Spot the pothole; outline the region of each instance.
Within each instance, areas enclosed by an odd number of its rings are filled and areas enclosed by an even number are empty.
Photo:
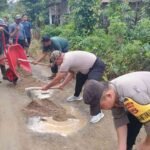
[[[87,122],[87,119],[75,108],[71,106],[59,106],[53,103],[52,101],[46,99],[44,100],[38,101],[34,101],[29,104],[24,110],[28,117],[29,117],[27,127],[34,132],[45,134],[49,133],[50,134],[57,134],[65,137],[77,132],[85,126]]]

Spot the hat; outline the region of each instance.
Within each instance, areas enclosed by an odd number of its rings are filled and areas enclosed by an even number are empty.
[[[7,26],[4,20],[0,18],[0,25]]]
[[[44,36],[43,36],[41,41],[43,42],[47,42],[50,41],[50,37],[46,35]]]
[[[103,82],[99,82],[95,80],[88,80],[85,85],[83,93],[83,98],[85,103],[89,105],[90,105],[90,111],[92,116],[98,114],[100,110],[100,100],[104,90],[108,88],[108,83],[106,82],[107,83]]]
[[[52,65],[54,65],[57,58],[59,58],[61,55],[61,51],[56,50],[52,52],[50,57],[50,61]]]
[[[22,18],[21,15],[17,14],[15,17],[15,19],[21,19]]]

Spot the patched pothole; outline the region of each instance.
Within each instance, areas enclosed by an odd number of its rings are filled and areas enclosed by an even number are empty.
[[[53,102],[47,99],[43,100],[33,101],[24,109],[25,114],[28,116],[28,128],[33,131],[36,132],[45,134],[44,133],[58,134],[62,136],[67,136],[79,131],[81,129],[86,125],[87,121],[87,119],[75,108],[71,106],[62,106],[54,104]]]

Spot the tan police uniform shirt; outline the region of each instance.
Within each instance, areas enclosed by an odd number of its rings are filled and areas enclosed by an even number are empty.
[[[94,54],[88,52],[82,51],[71,51],[73,52],[69,52],[65,53],[63,62],[60,67],[59,72],[66,72],[70,71],[75,73],[79,72],[83,74],[87,74],[94,64],[97,58]]]
[[[110,84],[110,86],[112,85],[113,86],[117,93],[119,97],[119,102],[120,108],[114,108],[112,111],[113,117],[114,115],[114,120],[116,128],[129,123],[129,121],[127,117],[127,111],[129,110],[128,108],[130,108],[130,111],[133,110],[132,113],[134,115],[138,114],[138,110],[135,110],[140,108],[146,111],[146,106],[147,108],[147,112],[142,114],[138,116],[138,119],[140,119],[140,121],[144,121],[144,119],[150,119],[150,72],[146,72],[142,71],[144,72],[136,72],[127,74],[119,77],[111,81],[112,84]],[[144,123],[146,130],[147,134],[149,134],[150,136],[150,121],[148,121]],[[127,98],[134,100],[127,103],[128,105],[129,103],[128,107],[126,107],[126,98],[129,99]],[[139,107],[135,108],[133,108],[137,106],[136,105]]]

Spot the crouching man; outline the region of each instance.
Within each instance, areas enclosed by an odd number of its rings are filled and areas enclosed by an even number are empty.
[[[42,39],[43,54],[35,61],[32,63],[36,65],[37,64],[43,60],[44,60],[46,56],[50,56],[53,51],[58,50],[64,53],[68,52],[69,47],[69,43],[68,40],[60,37],[51,37],[51,38],[48,36],[43,36]],[[48,79],[51,79],[49,80],[53,79],[56,75],[58,71],[58,67],[55,63],[55,65],[51,66],[51,70],[52,74]]]
[[[97,102],[95,103],[100,102],[100,108],[103,109],[107,110],[112,109],[112,113],[114,118],[114,121],[117,132],[119,146],[119,150],[132,150],[132,148],[135,143],[136,138],[143,124],[145,127],[145,131],[146,129],[147,136],[145,140],[142,144],[138,146],[138,150],[150,150],[150,72],[133,72],[135,73],[130,73],[119,77],[107,83],[98,82],[93,80],[91,80],[86,83],[83,96],[86,104],[93,104],[95,100]]]
[[[97,57],[93,54],[88,52],[82,51],[75,51],[64,53],[63,53],[59,51],[53,51],[51,55],[51,63],[52,61],[54,66],[56,64],[60,66],[57,76],[47,85],[42,88],[44,90],[46,90],[55,86],[57,86],[54,88],[63,89],[66,84],[74,78],[74,75],[76,75],[76,82],[75,91],[74,95],[68,98],[67,101],[75,101],[82,100],[82,97],[81,99],[80,94],[82,90],[82,88],[85,82],[90,79],[97,80],[99,81],[101,78],[105,69],[105,64]],[[101,120],[104,116],[104,114],[100,112],[100,109],[98,103],[97,106],[93,108],[92,105],[90,108],[92,117],[91,120],[92,123],[95,123]]]

